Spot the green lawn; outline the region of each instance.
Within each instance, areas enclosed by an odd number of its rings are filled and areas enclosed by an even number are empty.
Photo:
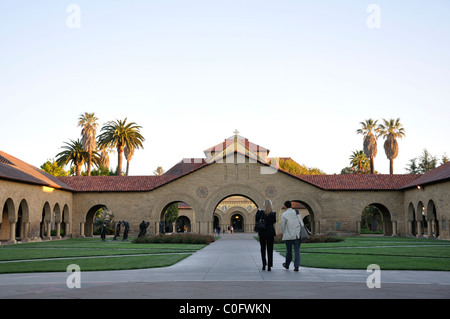
[[[114,241],[109,239],[102,241],[98,238],[85,238],[83,239],[69,239],[65,240],[7,245],[0,246],[0,273],[41,272],[66,271],[68,265],[77,264],[85,271],[131,269],[163,267],[172,265],[189,256],[194,252],[205,247],[205,245],[187,244],[134,244],[130,241]]]
[[[396,237],[348,237],[343,242],[333,243],[305,243],[301,245],[301,266],[308,267],[327,268],[350,269],[367,269],[367,265],[374,264],[379,265],[381,269],[389,270],[435,270],[450,271],[450,241],[427,239],[406,238]],[[274,249],[285,256],[285,244],[276,244]]]

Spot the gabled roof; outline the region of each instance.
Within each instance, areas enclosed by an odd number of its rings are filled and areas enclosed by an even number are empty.
[[[71,190],[73,189],[69,186],[55,177],[37,168],[14,157],[0,150],[0,179],[4,179],[14,181],[46,186],[58,189]]]
[[[204,152],[206,156],[206,162],[210,163],[215,162],[221,162],[226,157],[236,153],[243,155],[253,160],[258,161],[263,163],[267,163],[267,157],[270,151],[266,148],[251,142],[246,138],[239,135],[234,135],[224,140],[224,142],[218,144],[205,150]]]
[[[450,162],[441,165],[433,170],[429,171],[422,175],[418,175],[419,177],[411,182],[404,185],[403,188],[404,189],[436,183],[445,181],[450,180]]]

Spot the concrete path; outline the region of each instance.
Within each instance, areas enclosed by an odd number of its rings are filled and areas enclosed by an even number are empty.
[[[258,242],[253,239],[254,234],[234,234],[224,236],[219,240],[173,266],[161,268],[134,270],[90,272],[80,272],[81,288],[68,288],[66,283],[69,273],[52,273],[8,274],[0,275],[0,298],[136,298],[236,299],[266,299],[341,298],[434,298],[450,298],[450,272],[424,271],[381,271],[381,288],[368,288],[366,283],[370,273],[365,270],[342,270],[309,268],[301,267],[299,272],[284,269],[281,265],[285,258],[274,251],[274,266],[271,272],[261,270],[262,266]]]

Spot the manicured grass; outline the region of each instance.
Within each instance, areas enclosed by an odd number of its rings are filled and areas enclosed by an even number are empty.
[[[115,270],[136,269],[162,267],[170,266],[191,255],[189,254],[167,254],[169,255],[139,256],[101,257],[77,259],[64,259],[38,260],[18,262],[12,262],[0,264],[0,273],[16,273],[39,272],[65,272],[70,264],[77,264],[82,271],[94,271]]]
[[[107,270],[135,269],[144,268],[163,267],[172,265],[187,257],[192,253],[206,246],[201,244],[134,244],[130,241],[114,241],[110,239],[103,241],[98,238],[86,238],[82,239],[72,239],[43,242],[27,243],[12,245],[0,245],[0,273],[40,272],[65,271],[70,264],[78,264],[84,271]]]
[[[305,243],[301,245],[301,266],[323,268],[350,269],[367,269],[367,265],[374,264],[379,265],[381,269],[389,270],[435,270],[450,271],[450,241],[427,239],[406,238],[394,237],[348,237],[343,242],[333,243]],[[274,249],[285,255],[285,244],[276,244]]]

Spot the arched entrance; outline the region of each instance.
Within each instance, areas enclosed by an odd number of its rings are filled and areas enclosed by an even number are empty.
[[[181,233],[190,233],[191,231],[191,223],[190,219],[186,216],[179,216],[176,221],[176,232]]]
[[[425,208],[422,202],[420,201],[419,201],[416,212],[417,216],[417,235],[418,237],[422,237],[425,231],[425,229],[427,226],[426,220],[425,217]]]
[[[360,230],[359,229],[360,234],[382,234],[385,236],[392,236],[394,233],[391,217],[389,210],[383,204],[377,203],[373,203],[366,206],[363,210],[361,215]]]
[[[40,238],[44,239],[51,239],[51,224],[52,216],[50,204],[47,202],[45,202],[42,212],[42,216],[40,224]]]
[[[302,200],[300,200],[294,199],[296,200],[291,200],[292,209],[299,211],[302,217],[305,226],[311,233],[315,233],[316,232],[314,219],[314,212],[311,207],[308,203]]]
[[[14,235],[10,232],[15,230],[11,228],[11,220],[14,220],[14,213],[15,209],[14,204],[11,198],[8,198],[5,202],[3,206],[0,227],[0,240],[3,241],[15,241]]]
[[[253,232],[256,210],[257,212],[257,205],[251,198],[238,194],[234,194],[222,198],[215,207],[213,215],[213,226],[215,231],[220,227],[222,233],[227,233],[231,232],[231,228],[235,232]]]
[[[232,215],[230,219],[230,227],[232,227],[231,230],[233,232],[244,232],[244,219],[242,215],[238,213],[236,213]]]
[[[428,237],[431,238],[433,237],[438,238],[439,236],[439,222],[437,216],[436,208],[434,203],[433,200],[429,200],[426,211],[426,217],[428,225]]]
[[[415,211],[414,206],[411,202],[408,207],[408,235],[411,236],[415,237],[417,234],[417,222],[416,215]]]
[[[159,233],[192,232],[193,230],[193,226],[191,222],[193,219],[195,214],[192,206],[185,202],[181,201],[174,201],[167,204],[162,210],[160,214],[159,220],[159,224],[157,227]]]
[[[99,234],[103,223],[106,222],[107,224],[107,228],[115,228],[111,225],[114,218],[113,212],[110,211],[107,206],[102,204],[98,204],[90,208],[87,214],[86,213],[86,218],[84,228],[84,237],[92,237],[96,234]]]

